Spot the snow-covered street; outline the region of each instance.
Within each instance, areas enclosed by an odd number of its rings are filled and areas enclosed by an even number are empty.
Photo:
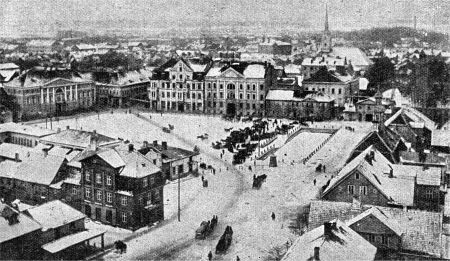
[[[342,167],[344,163],[343,159],[349,156],[350,150],[371,128],[370,124],[366,126],[358,123],[348,123],[357,127],[353,135],[346,134],[347,130],[341,129],[304,165],[300,161],[326,139],[331,134],[321,133],[301,132],[276,152],[278,168],[268,168],[268,159],[258,162],[259,167],[255,168],[254,161],[248,161],[243,165],[231,166],[231,153],[225,152],[224,158],[220,158],[220,151],[211,148],[211,142],[226,138],[225,128],[239,129],[252,124],[250,123],[224,121],[218,117],[206,116],[171,114],[140,113],[138,118],[135,114],[115,113],[104,114],[75,119],[62,120],[53,124],[53,128],[63,128],[68,125],[72,128],[78,127],[84,130],[93,130],[106,135],[127,139],[136,144],[140,144],[145,140],[168,141],[169,145],[190,149],[197,145],[201,151],[201,161],[214,166],[217,170],[216,175],[205,171],[204,176],[209,182],[209,188],[202,188],[200,178],[187,178],[181,182],[181,222],[177,221],[177,182],[169,183],[165,188],[165,220],[156,226],[127,241],[128,247],[127,253],[121,254],[112,251],[105,254],[103,259],[134,259],[205,260],[209,250],[213,252],[219,238],[227,225],[231,225],[234,231],[232,244],[225,255],[214,255],[213,260],[230,260],[239,256],[241,260],[254,260],[266,257],[271,249],[294,239],[295,235],[289,227],[295,218],[299,208],[317,196],[320,187],[329,179],[330,173]],[[204,240],[194,240],[195,230],[201,221],[210,219],[217,214],[219,222],[213,234]],[[251,188],[253,174],[267,174],[267,180],[258,191]],[[316,162],[322,162],[327,165],[327,173],[315,173]],[[163,133],[161,126],[174,125],[172,133]],[[210,138],[202,142],[196,137],[207,132]],[[271,215],[273,211],[276,217],[273,221]],[[346,123],[334,123],[334,129],[340,124]],[[317,185],[313,184],[313,179],[317,179]]]

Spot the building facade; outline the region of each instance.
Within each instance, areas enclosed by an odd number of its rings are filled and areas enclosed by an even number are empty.
[[[136,152],[131,144],[127,151],[123,148],[111,149],[106,149],[102,151],[88,151],[87,156],[81,160],[83,177],[81,182],[84,194],[84,203],[81,210],[89,217],[104,223],[131,229],[136,229],[141,227],[150,225],[164,218],[163,195],[164,180],[160,169],[155,166],[151,161],[137,151]]]
[[[16,79],[4,85],[5,91],[14,98],[20,108],[19,118],[26,118],[34,116],[41,117],[45,115],[50,116],[63,114],[74,110],[91,108],[96,102],[96,90],[95,83],[91,81],[86,81],[79,79],[76,80],[72,79],[56,78],[49,81],[33,81],[33,78],[23,80]]]

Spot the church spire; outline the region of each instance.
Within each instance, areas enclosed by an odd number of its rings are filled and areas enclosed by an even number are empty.
[[[326,2],[326,7],[325,22],[325,32],[328,32],[329,30],[328,15],[328,6]]]

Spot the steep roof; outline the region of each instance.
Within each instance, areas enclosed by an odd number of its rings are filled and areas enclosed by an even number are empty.
[[[323,225],[312,230],[297,238],[285,255],[282,260],[289,261],[312,260],[315,247],[319,247],[320,254],[320,260],[334,260],[338,261],[342,260],[353,260],[357,257],[358,260],[374,260],[377,249],[365,239],[342,222],[338,220],[336,222],[336,228],[332,229],[332,235],[330,236],[325,235]]]
[[[436,123],[430,119],[422,113],[415,109],[410,107],[403,107],[392,116],[388,119],[385,121],[384,125],[387,126],[391,125],[396,119],[400,117],[404,119],[404,121],[408,123],[412,127],[418,126],[416,125],[418,124],[423,124],[423,128],[424,127],[430,130],[435,130],[436,128]]]
[[[1,230],[0,237],[0,243],[6,242],[10,240],[27,234],[37,230],[41,229],[41,225],[29,217],[21,213],[9,206],[4,203],[0,202],[0,232]],[[14,224],[10,225],[6,217],[14,213],[18,215],[18,222]]]
[[[350,162],[339,172],[337,176],[333,178],[328,186],[323,193],[323,196],[327,194],[356,170],[362,175],[386,197],[390,203],[409,206],[413,206],[414,202],[414,189],[415,185],[414,180],[402,177],[403,176],[395,176],[390,178],[388,173],[390,172],[392,165],[383,155],[372,146],[369,146],[366,150],[359,155]],[[370,164],[366,157],[372,150],[374,153],[374,158]]]
[[[51,229],[59,227],[86,217],[83,213],[62,202],[59,200],[54,200],[32,208],[28,209],[27,211],[33,219],[42,225],[44,231],[48,229]]]
[[[315,74],[311,75],[311,77],[303,80],[304,83],[313,82],[343,82],[325,67],[321,67]]]
[[[394,220],[389,219],[389,217],[384,214],[380,209],[376,207],[372,207],[346,222],[346,225],[351,226],[351,225],[360,221],[369,216],[373,216],[376,218],[394,232],[395,232],[397,236],[401,236],[404,232],[401,226]]]
[[[31,153],[29,157],[24,158],[24,161],[20,164],[13,178],[23,181],[40,184],[46,185],[50,185],[54,180],[60,169],[67,160],[63,157],[51,155],[46,156],[42,153]]]
[[[424,253],[436,256],[440,256],[441,246],[442,224],[442,214],[438,212],[431,212],[416,210],[405,210],[397,208],[375,206],[389,221],[395,222],[396,230],[402,231],[402,249]],[[325,222],[338,218],[346,222],[366,211],[370,210],[374,206],[368,205],[364,205],[359,209],[355,209],[351,203],[345,202],[339,202],[314,200],[311,204],[308,223],[309,229],[313,229],[321,225]]]

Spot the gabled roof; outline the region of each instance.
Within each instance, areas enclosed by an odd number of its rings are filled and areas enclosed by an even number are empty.
[[[369,216],[372,216],[376,218],[394,232],[397,236],[401,236],[404,232],[403,230],[397,222],[388,218],[381,210],[376,207],[373,207],[363,212],[362,213],[346,222],[346,225],[350,226],[360,221]]]
[[[388,174],[392,167],[390,162],[378,151],[373,146],[369,146],[366,150],[359,155],[350,162],[339,172],[337,176],[333,178],[328,186],[323,193],[322,197],[326,195],[350,175],[357,171],[362,175],[378,189],[380,193],[386,197],[389,203],[410,206],[414,206],[414,187],[415,185],[414,180],[395,176],[390,178]],[[373,150],[374,158],[370,164],[366,158]]]
[[[58,200],[54,200],[32,208],[28,209],[27,212],[32,218],[42,225],[44,231],[50,229],[57,228],[72,222],[86,218],[85,214]]]
[[[14,178],[22,181],[45,185],[50,185],[55,179],[60,169],[67,161],[64,157],[62,157],[51,155],[46,156],[42,153],[31,153],[29,157],[25,157],[15,173]]]
[[[21,213],[9,206],[4,203],[0,202],[0,243],[6,242],[13,239],[41,229],[41,225],[37,222],[29,217]],[[18,215],[18,222],[14,224],[10,225],[6,217],[14,213]]]
[[[416,126],[414,123],[418,124],[420,123],[424,124],[422,126],[430,130],[435,130],[436,128],[436,123],[430,119],[422,113],[415,109],[410,107],[403,107],[387,120],[384,122],[385,126],[389,126],[390,125],[396,120],[400,117],[402,118],[404,122],[408,123],[412,127]],[[413,124],[412,126],[411,123],[413,123]]]
[[[404,210],[400,208],[383,207],[377,206],[375,207],[385,216],[387,220],[394,222],[402,233],[402,249],[408,251],[413,251],[432,255],[440,257],[441,247],[441,237],[443,232],[442,227],[442,213],[438,212],[432,212],[416,210]],[[327,222],[337,218],[347,222],[358,215],[374,207],[370,205],[364,205],[357,209],[353,207],[352,203],[316,200],[311,202],[308,224],[309,229],[313,229]]]
[[[312,230],[304,234],[297,239],[295,241],[282,259],[285,261],[291,261],[312,260],[315,247],[319,247],[320,254],[320,260],[333,260],[340,261],[353,260],[356,258],[359,260],[374,260],[377,249],[361,236],[338,219],[336,222],[336,228],[332,229],[332,235],[330,236],[325,235],[323,225]]]

